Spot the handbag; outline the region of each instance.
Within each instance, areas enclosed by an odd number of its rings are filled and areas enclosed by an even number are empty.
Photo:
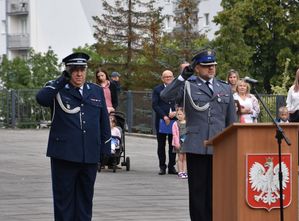
[[[166,134],[172,134],[172,126],[175,121],[173,120],[172,119],[168,125],[167,126],[164,120],[162,119],[160,119],[159,126],[159,133]]]

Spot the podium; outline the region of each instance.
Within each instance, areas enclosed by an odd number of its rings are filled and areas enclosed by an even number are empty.
[[[261,176],[270,176],[265,173],[271,168],[265,162],[272,162],[274,166],[278,165],[274,158],[278,156],[278,145],[275,137],[276,131],[275,125],[270,123],[259,123],[247,124],[235,123],[208,141],[206,145],[212,145],[214,150],[213,159],[213,221],[267,221],[280,220],[280,210],[278,201],[278,208],[271,208],[277,198],[275,191],[272,193],[264,193],[258,188],[259,182],[255,175],[261,172]],[[289,176],[283,176],[289,178],[285,183],[289,185],[286,190],[285,199],[290,201],[286,207],[284,201],[284,220],[291,221],[298,219],[298,136],[299,123],[285,123],[280,125],[291,142],[291,146],[288,146],[282,139],[281,149],[282,155],[290,159],[288,167]],[[250,165],[248,158],[255,160],[261,158],[261,162]],[[249,201],[254,204],[261,204],[262,208],[256,205],[250,205]],[[271,195],[272,202],[266,197]],[[275,168],[272,173],[269,170],[268,174],[274,174]],[[252,187],[252,183],[256,184],[255,188]],[[253,199],[248,196],[251,194]],[[260,167],[260,170],[255,169]]]

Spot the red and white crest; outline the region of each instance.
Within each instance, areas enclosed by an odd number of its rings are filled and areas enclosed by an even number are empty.
[[[263,208],[269,210],[276,208],[280,208],[280,204],[279,177],[278,175],[279,171],[279,159],[277,154],[248,154],[246,157],[246,199],[249,206],[253,208]],[[292,186],[291,179],[291,154],[282,154],[282,164],[281,164],[283,179],[282,178],[283,196],[283,206],[284,208],[290,205],[291,201],[291,190]]]

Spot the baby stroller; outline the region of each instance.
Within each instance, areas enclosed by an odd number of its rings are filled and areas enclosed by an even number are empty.
[[[106,165],[108,168],[113,170],[114,173],[118,167],[118,165],[125,166],[126,166],[126,170],[129,171],[130,169],[130,159],[127,155],[126,157],[125,148],[125,131],[126,127],[125,114],[121,112],[110,112],[109,116],[113,116],[115,118],[116,122],[116,126],[120,131],[121,136],[120,138],[118,137],[112,136],[113,140],[118,140],[117,145],[117,147],[111,148],[115,150],[109,156],[105,155],[101,156],[101,163],[98,164],[98,171],[99,173],[103,167],[104,169]],[[112,145],[114,145],[113,143],[112,141]]]

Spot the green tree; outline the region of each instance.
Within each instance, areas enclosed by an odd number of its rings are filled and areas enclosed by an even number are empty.
[[[46,53],[37,53],[33,50],[29,51],[27,58],[22,58],[18,57],[12,60],[8,60],[6,56],[4,56],[0,65],[0,78],[3,83],[3,87],[8,90],[6,94],[17,99],[17,117],[16,121],[17,127],[36,127],[35,122],[45,118],[45,116],[50,114],[42,108],[35,102],[34,91],[27,89],[32,89],[41,88],[46,82],[55,78],[60,74],[57,56],[50,48]],[[7,107],[0,110],[0,114],[3,118],[5,123],[10,121],[10,107],[5,105],[9,104],[4,102],[3,107]],[[34,122],[33,124],[28,124],[28,122]],[[18,90],[18,93],[17,93],[13,90]],[[4,92],[0,95],[3,96]]]
[[[182,45],[182,38],[178,35],[168,34],[163,37],[161,45],[161,52],[159,57],[157,58],[160,63],[164,68],[172,70],[175,74],[178,73],[179,69],[179,64],[180,64],[186,61],[191,63],[191,59],[200,49],[208,47],[210,44],[209,40],[203,35],[201,35],[197,38],[193,39],[189,43],[193,47],[187,50],[190,50],[186,53],[187,49]],[[188,55],[188,57],[185,56]]]
[[[285,64],[285,68],[283,73],[281,77],[281,85],[271,85],[271,89],[272,89],[274,95],[287,95],[288,89],[292,82],[290,82],[290,78],[289,76],[288,69],[290,61],[289,57],[288,59],[287,57]]]
[[[12,60],[12,61],[8,60],[6,56],[4,56],[2,60],[2,62],[0,68],[1,79],[3,83],[3,87],[7,89],[20,89],[29,88],[27,87],[30,83],[31,74],[29,68],[24,60],[24,59],[18,57]]]
[[[33,51],[30,51],[28,60],[26,62],[30,69],[31,75],[31,80],[29,85],[29,88],[39,88],[44,85],[47,81],[51,80],[59,76],[62,73],[58,70],[60,69],[60,65],[58,62],[58,58],[57,56],[51,48],[47,52],[43,53],[37,53],[32,50]]]
[[[105,58],[102,65],[108,69],[113,69],[119,67],[123,75],[122,79],[124,80],[124,88],[127,89],[131,87],[132,83],[132,78],[137,74],[136,72],[142,63],[144,63],[144,56],[142,56],[142,49],[145,42],[151,42],[147,45],[153,46],[157,38],[159,27],[160,26],[156,24],[161,21],[157,16],[159,17],[161,9],[160,8],[156,9],[154,7],[155,0],[149,0],[145,1],[137,0],[131,0],[125,1],[115,0],[114,4],[110,4],[105,0],[103,2],[103,6],[106,13],[101,16],[94,16],[93,18],[96,23],[94,36],[98,41],[96,48],[97,52],[101,54]]]
[[[44,53],[35,53],[33,49],[30,52],[27,59],[25,59],[18,57],[12,60],[8,60],[6,56],[3,57],[2,62],[0,66],[0,77],[3,82],[3,86],[7,89],[30,89],[39,88],[45,84],[48,81],[56,77],[60,74],[59,69],[58,59],[56,54],[50,49]]]
[[[215,44],[220,55],[220,66],[223,70],[231,68],[240,70],[241,75],[250,75],[258,79],[263,81],[263,87],[267,93],[271,93],[271,80],[283,73],[284,65],[286,58],[290,58],[293,62],[290,65],[290,70],[294,70],[299,61],[299,42],[295,39],[299,39],[299,17],[298,13],[299,5],[298,1],[294,0],[242,0],[238,1],[232,0],[222,0],[223,11],[219,13],[215,20],[217,24],[221,25]]]

